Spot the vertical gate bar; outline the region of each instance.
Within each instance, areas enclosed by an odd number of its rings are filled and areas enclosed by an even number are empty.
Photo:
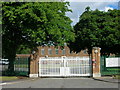
[[[89,65],[88,66],[88,72],[91,76],[91,59],[89,57],[88,62]]]
[[[20,61],[21,66],[20,64],[21,68],[20,72],[24,71],[23,70],[23,62],[24,58],[23,57],[21,63]]]
[[[47,70],[45,62],[46,62],[46,59],[43,59],[43,75],[47,74]]]
[[[85,65],[86,67],[86,61],[84,57],[84,75],[85,73],[85,69],[86,71]]]
[[[47,57],[44,61],[45,67],[44,71],[45,69],[45,75],[49,74],[48,73],[48,70],[47,65],[48,67],[47,59]]]
[[[82,64],[81,62],[82,70],[82,75],[84,72],[83,65],[84,61],[83,63],[83,56],[82,58]]]
[[[50,69],[50,75],[53,75],[51,74],[52,70],[52,61],[53,63],[52,58],[50,58],[50,62],[48,66],[49,66],[48,69],[49,71]]]
[[[49,62],[47,64],[47,75],[51,75],[51,71],[52,63],[52,59],[50,58],[48,58],[47,61],[49,60]]]
[[[87,59],[86,57],[85,64],[85,74],[87,74]]]
[[[77,65],[77,58],[75,58],[76,60],[76,67],[75,65],[76,74],[78,74]]]
[[[41,62],[42,60],[42,73],[43,71],[42,75],[44,75],[46,72],[46,67],[44,63],[45,60],[42,59]]]
[[[78,65],[79,67],[79,76],[80,74],[80,59],[78,57],[79,62],[78,60],[79,64]]]
[[[89,58],[88,61],[88,71],[87,71],[89,75],[89,68],[90,70],[89,63]]]
[[[21,69],[21,73],[23,70],[23,64],[24,58],[22,58],[21,67],[22,65]]]
[[[51,75],[50,71],[52,70],[49,68],[51,68],[50,63],[51,65],[51,58],[50,61],[48,57],[47,59],[47,65],[46,63],[47,67],[47,75]]]
[[[63,56],[64,68],[64,77],[65,75],[65,60]]]
[[[40,71],[41,77],[44,73],[43,74],[44,70],[44,67],[42,58],[40,58],[40,62],[41,66],[40,64],[41,69],[40,67],[41,73]]]
[[[52,74],[53,76],[53,72],[54,62],[53,58],[51,59],[52,61],[52,66],[51,69],[52,67],[51,71],[52,69]]]
[[[43,65],[41,57],[39,60],[39,66],[40,72],[39,73],[41,77],[42,75],[43,70],[42,72],[43,68],[42,65],[43,67]]]
[[[17,69],[18,67],[18,72],[19,70],[19,66],[20,66],[19,62],[20,58],[18,60],[17,66],[18,65]]]
[[[79,58],[77,58],[77,62],[78,66],[77,64],[78,70],[78,76],[79,74],[79,70],[80,72],[79,68],[80,70],[79,65]]]
[[[86,59],[86,75],[88,72],[88,59]]]
[[[76,58],[74,59],[73,57],[73,59],[75,62],[75,66],[74,67],[75,73],[74,74],[78,73],[77,72],[76,67]]]
[[[54,61],[54,66],[53,67],[54,73],[52,73],[56,75],[56,65],[57,57]]]
[[[84,61],[82,57],[82,67],[83,71],[82,69],[82,74],[84,74],[84,70],[83,65],[84,67]]]
[[[43,74],[44,71],[44,67],[42,58],[40,58],[40,71],[41,77],[44,73]]]
[[[51,63],[50,67],[51,69],[50,69],[52,73],[52,68],[53,62],[52,57],[51,59]],[[51,73],[50,73],[51,75],[53,74]]]
[[[85,62],[84,70],[85,68],[84,73],[85,75],[86,73],[86,58],[84,58],[84,64]]]
[[[89,57],[88,64],[89,64],[88,67],[88,73],[91,74],[91,61]]]
[[[85,74],[85,60],[83,56],[83,70],[84,68],[83,74]]]
[[[45,71],[44,75],[47,74],[47,64],[46,63],[47,59],[44,59],[43,63],[44,61],[44,73]]]
[[[48,74],[47,65],[46,61],[47,63],[47,59],[46,58],[45,63],[46,74]]]
[[[84,69],[84,74],[86,74],[86,58],[84,58],[85,66],[84,65],[85,71]]]
[[[80,74],[82,74],[81,62],[81,58],[80,61]]]
[[[56,65],[57,57],[54,61],[53,66],[53,74],[56,75],[56,71],[55,73],[56,69]]]
[[[74,73],[75,75],[75,71],[76,63],[76,59],[72,59],[74,58],[71,59],[74,61]]]
[[[74,73],[74,69],[75,63],[73,59],[72,58],[73,64],[73,75]]]
[[[47,63],[48,62],[48,58],[47,57],[45,64],[46,62],[46,74],[48,75],[49,73],[49,63]]]
[[[38,76],[42,76],[40,74],[40,68],[41,70],[40,63],[40,59],[39,57],[38,66],[39,66],[38,71]]]
[[[54,63],[53,58],[51,59],[52,65],[50,65],[51,67],[51,73],[53,76],[53,65]]]
[[[40,71],[39,74],[40,72],[40,76],[42,76],[43,70],[43,62],[41,58],[39,59],[39,63],[40,69],[39,67]]]
[[[41,65],[42,67],[41,58],[39,58],[39,75],[41,78],[41,73],[42,71],[40,70],[42,69]]]
[[[47,62],[46,64],[47,60],[48,59],[44,59],[43,63],[44,61],[44,70],[45,74],[44,75],[48,74],[47,73]]]

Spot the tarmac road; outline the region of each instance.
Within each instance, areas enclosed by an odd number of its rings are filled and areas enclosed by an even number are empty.
[[[118,88],[118,83],[114,82],[113,83],[111,78],[111,81],[109,78],[108,81],[96,79],[97,80],[90,78],[37,78],[35,79],[31,79],[23,81],[13,82],[10,83],[10,82],[7,84],[2,85],[2,88]]]

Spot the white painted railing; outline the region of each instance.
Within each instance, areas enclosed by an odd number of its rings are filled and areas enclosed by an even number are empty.
[[[91,74],[91,61],[89,57],[46,57],[48,58],[43,57],[41,59],[40,57],[39,64],[39,76],[90,76]]]

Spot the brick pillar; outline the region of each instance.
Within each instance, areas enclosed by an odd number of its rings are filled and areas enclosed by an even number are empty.
[[[29,77],[38,77],[38,69],[39,67],[38,66],[39,56],[36,52],[34,55],[33,53],[30,57],[30,72]]]
[[[92,52],[92,67],[93,73],[93,77],[101,77],[100,68],[100,48],[98,47],[93,47]]]

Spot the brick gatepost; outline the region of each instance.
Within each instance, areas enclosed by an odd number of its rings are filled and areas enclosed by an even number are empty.
[[[38,66],[39,62],[39,56],[38,52],[35,53],[30,55],[30,70],[29,77],[38,77],[39,71],[38,73],[39,69],[38,71],[39,67],[38,68],[39,64]]]
[[[100,52],[101,48],[97,47],[93,47],[92,52],[92,71],[93,77],[101,77],[100,68]]]

